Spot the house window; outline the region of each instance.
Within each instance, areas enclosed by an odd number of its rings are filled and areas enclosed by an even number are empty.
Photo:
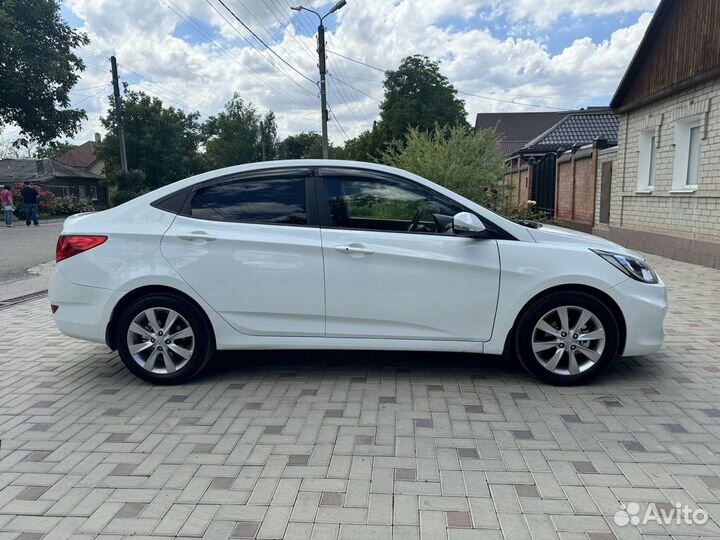
[[[90,197],[92,201],[96,201],[98,200],[97,193],[97,186],[91,185],[93,186],[89,186],[90,192]]]
[[[656,155],[657,151],[656,146],[656,134],[655,130],[647,130],[640,132],[639,153],[638,184],[638,191],[644,192],[653,190],[655,184],[656,164]]]
[[[687,176],[686,177],[686,187],[697,187],[698,182],[700,163],[700,130],[701,130],[700,126],[695,126],[690,129],[689,152]]]
[[[700,119],[692,119],[688,121],[682,121],[677,124],[675,131],[675,161],[673,179],[673,191],[695,191],[699,182],[700,164],[702,144],[702,127]]]
[[[78,198],[81,200],[86,199],[85,186],[81,185],[78,189],[79,189],[79,194]]]

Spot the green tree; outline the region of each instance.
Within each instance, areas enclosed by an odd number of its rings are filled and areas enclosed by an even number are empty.
[[[387,72],[384,83],[385,97],[380,107],[380,129],[386,141],[403,138],[409,127],[417,128],[422,131],[432,131],[436,125],[460,126],[469,128],[466,118],[466,113],[463,100],[457,98],[457,91],[449,82],[448,78],[441,74],[439,63],[424,56],[414,55],[404,59],[397,70]]]
[[[266,160],[275,159],[277,155],[277,128],[273,111],[268,111],[263,117],[259,114],[253,104],[245,101],[236,93],[226,105],[224,110],[218,114],[209,118],[203,127],[206,155],[209,160],[217,167],[222,167],[255,162],[263,160],[263,149]]]
[[[411,127],[423,132],[431,132],[436,125],[469,128],[463,100],[457,98],[457,91],[440,71],[440,64],[424,56],[416,55],[404,58],[397,70],[386,72],[384,83],[384,99],[380,106],[380,120],[374,124],[372,129],[346,142],[345,149],[348,159],[364,161],[379,161],[384,151],[392,141],[402,139]]]
[[[503,184],[503,176],[506,168],[505,159],[501,151],[498,136],[495,130],[481,130],[476,133],[468,130],[463,126],[443,127],[436,125],[434,130],[429,132],[416,128],[411,128],[402,141],[393,142],[382,156],[382,162],[388,165],[406,170],[433,181],[478,203],[494,209],[504,210],[510,194],[507,187]]]
[[[126,174],[121,171],[114,171],[105,181],[108,186],[112,188],[111,201],[113,205],[118,205],[128,201],[148,191],[146,177],[143,171],[135,169],[130,169]]]
[[[126,86],[123,103],[124,111],[124,128],[128,168],[142,171],[145,175],[144,189],[150,190],[187,177],[207,169],[207,165],[202,162],[198,150],[201,139],[201,128],[198,121],[199,112],[186,113],[173,107],[165,107],[161,100],[138,91],[128,91]],[[105,161],[107,175],[111,176],[120,170],[119,146],[116,134],[116,119],[112,106],[112,97],[109,97],[111,107],[101,121],[108,134],[96,150],[98,157]]]
[[[316,132],[302,132],[296,135],[288,135],[279,145],[279,155],[280,159],[320,159],[322,156],[322,136]]]
[[[70,91],[77,82],[84,65],[81,59],[72,50],[89,42],[85,34],[74,30],[60,18],[60,6],[58,0],[3,0],[0,4],[0,127],[13,122],[21,128],[20,136],[14,144],[26,146],[31,139],[46,144],[61,136],[72,136],[79,131],[81,121],[86,117],[84,109],[70,109]]]
[[[44,158],[58,158],[76,148],[76,145],[65,142],[52,142],[48,144],[37,148],[35,152],[35,157],[39,159]]]

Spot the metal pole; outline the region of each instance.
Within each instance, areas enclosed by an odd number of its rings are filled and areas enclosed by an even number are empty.
[[[318,29],[318,47],[319,59],[320,81],[321,106],[322,124],[322,155],[323,159],[329,159],[328,129],[327,127],[328,119],[326,91],[326,68],[325,39],[324,35],[325,31],[322,20]]]
[[[111,64],[113,89],[114,95],[115,109],[117,128],[117,134],[119,142],[120,152],[121,169],[123,173],[127,173],[128,171],[124,134],[123,123],[123,117],[118,78],[116,56],[110,58]]]

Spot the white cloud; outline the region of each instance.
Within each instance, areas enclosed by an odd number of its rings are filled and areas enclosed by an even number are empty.
[[[476,113],[503,110],[543,110],[504,101],[560,108],[583,106],[612,95],[651,17],[646,13],[629,26],[617,29],[607,41],[597,42],[587,38],[577,39],[556,55],[547,50],[547,28],[561,16],[576,17],[652,10],[659,0],[617,0],[613,2],[549,0],[349,0],[349,4],[333,16],[337,24],[327,35],[328,49],[382,68],[395,68],[406,55],[419,54],[442,60],[442,71],[463,92],[496,98],[492,100],[465,96],[470,121]],[[163,98],[170,105],[200,112],[204,117],[216,113],[236,90],[261,110],[274,109],[281,135],[304,130],[319,130],[320,113],[317,86],[301,77],[267,51],[259,52],[239,36],[255,41],[215,0],[211,3],[233,23],[234,29],[206,1],[192,0],[64,0],[68,8],[83,21],[82,29],[90,35],[91,45],[81,52],[89,66],[73,95],[74,103],[87,109],[89,118],[76,140],[86,140],[100,129],[99,118],[107,108],[106,94],[97,86],[109,82],[109,55],[117,55],[121,78]],[[318,77],[315,37],[297,34],[296,27],[307,35],[317,26],[317,20],[309,14],[297,15],[289,25],[291,0],[223,0],[275,51],[314,82]],[[370,127],[378,112],[378,101],[382,99],[382,73],[328,54],[329,100],[340,124],[351,137]],[[525,25],[524,38],[498,36],[484,26],[491,20]],[[458,29],[445,26],[448,14],[474,22],[482,9],[482,27]],[[330,126],[331,139],[339,143],[345,138],[334,122]],[[218,37],[215,44],[192,24]],[[311,5],[326,11],[328,3],[316,0]]]

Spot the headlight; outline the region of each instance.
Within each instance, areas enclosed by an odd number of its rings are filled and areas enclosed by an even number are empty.
[[[595,249],[590,250],[594,252],[616,267],[630,277],[639,281],[652,284],[658,283],[658,276],[646,262],[639,258],[628,255],[616,253]]]

